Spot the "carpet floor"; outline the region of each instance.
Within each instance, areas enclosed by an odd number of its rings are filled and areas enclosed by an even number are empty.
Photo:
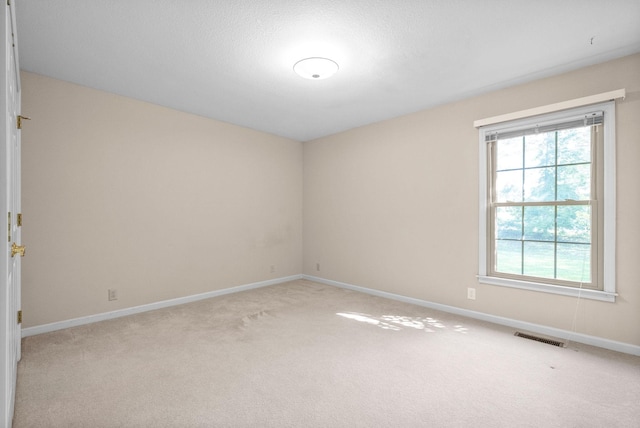
[[[562,348],[514,336],[514,330],[422,307],[304,280],[300,280],[183,305],[25,338],[18,373],[14,427],[433,427],[640,427],[640,358],[575,343]]]

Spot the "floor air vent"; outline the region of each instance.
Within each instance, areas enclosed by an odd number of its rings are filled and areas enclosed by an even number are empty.
[[[559,347],[565,347],[565,343],[556,340],[548,339],[531,335],[525,333],[517,332],[513,335],[520,337],[540,342]]]

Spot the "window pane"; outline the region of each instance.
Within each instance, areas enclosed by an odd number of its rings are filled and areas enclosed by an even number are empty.
[[[526,136],[525,141],[525,167],[528,168],[542,166],[549,166],[555,164],[555,132],[543,133]]]
[[[551,201],[555,200],[555,167],[547,167],[545,168],[540,168],[528,169],[524,171],[524,202],[534,202]]]
[[[498,240],[496,243],[496,265],[495,267],[496,271],[504,273],[522,274],[522,243],[519,241],[508,241]]]
[[[574,200],[589,200],[591,193],[591,164],[584,164],[582,165],[560,166],[558,168],[558,200],[565,200],[569,199]]]
[[[496,170],[499,171],[513,169],[521,169],[523,165],[523,150],[522,137],[515,137],[517,138],[506,139],[497,141],[496,146],[497,150],[496,157]]]
[[[613,230],[615,220],[611,214],[615,207],[610,204],[602,204],[607,190],[615,186],[602,187],[604,182],[615,183],[611,168],[616,157],[611,132],[603,132],[610,126],[615,126],[614,103],[603,103],[597,105],[556,112],[483,127],[480,136],[480,149],[483,156],[480,194],[481,230],[487,234],[480,237],[481,275],[503,279],[494,283],[518,286],[516,279],[537,283],[536,288],[545,288],[545,283],[557,286],[585,287],[608,291],[613,289],[613,268],[601,272],[602,266],[614,266],[613,253],[603,251],[614,243],[615,234],[602,232],[602,228]],[[602,123],[595,125],[584,126],[585,120]]]
[[[566,130],[558,131],[558,165],[591,162],[591,128],[589,125],[588,127],[576,128]]]
[[[496,239],[514,239],[518,240],[522,239],[522,207],[496,207]]]
[[[565,280],[588,283],[591,282],[591,262],[590,245],[578,244],[557,244],[557,278]]]
[[[525,207],[524,218],[524,239],[528,240],[545,241],[554,241],[555,233],[555,206],[538,206],[532,207]]]
[[[591,242],[591,206],[558,206],[557,211],[558,235],[557,240],[560,242],[566,242],[583,243],[587,244]]]
[[[522,170],[497,172],[496,177],[496,195],[495,200],[498,202],[504,202],[508,201],[517,202],[522,202],[523,192],[522,187],[523,185]]]
[[[554,247],[555,247],[554,243],[524,242],[524,251],[523,275],[534,276],[549,278],[554,278],[554,258],[555,254]]]

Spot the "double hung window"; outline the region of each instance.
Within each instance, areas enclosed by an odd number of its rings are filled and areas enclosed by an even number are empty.
[[[572,295],[576,289],[608,301],[613,297],[612,260],[606,257],[606,251],[615,251],[612,243],[614,228],[614,174],[613,102],[496,124],[480,128],[481,159],[481,185],[480,204],[481,216],[480,281],[485,282]]]

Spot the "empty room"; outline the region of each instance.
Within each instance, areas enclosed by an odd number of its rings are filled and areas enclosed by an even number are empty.
[[[158,1],[12,0],[4,9],[4,209],[8,213],[2,299],[1,427],[640,427],[640,1],[482,0]]]

